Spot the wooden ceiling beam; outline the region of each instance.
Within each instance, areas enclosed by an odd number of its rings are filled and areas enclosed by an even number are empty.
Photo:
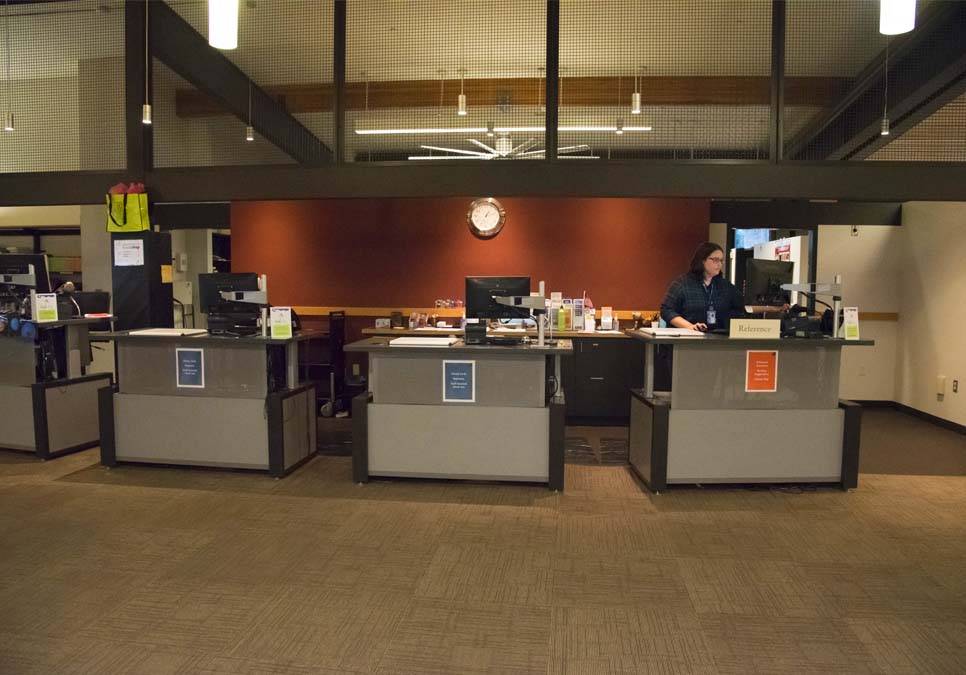
[[[770,105],[770,77],[712,76],[644,77],[641,82],[643,106]],[[507,105],[536,106],[543,102],[543,89],[535,78],[494,78],[465,80],[464,90],[471,105]],[[368,84],[368,106],[370,110],[397,108],[431,108],[440,105],[440,80],[400,80],[372,82]],[[563,80],[561,101],[564,106],[600,106],[629,104],[634,85],[634,77],[574,77]],[[837,100],[850,84],[847,78],[819,77],[790,77],[785,80],[785,105],[803,105],[825,107]],[[332,108],[332,83],[262,86],[261,88],[291,113],[327,112]],[[227,113],[216,101],[199,90],[182,88],[176,90],[176,112],[179,117],[189,118],[221,115]],[[366,84],[361,82],[349,82],[346,91],[346,106],[350,111],[366,108]],[[443,106],[453,106],[460,89],[460,80],[443,80]],[[618,88],[622,98],[618,102]]]

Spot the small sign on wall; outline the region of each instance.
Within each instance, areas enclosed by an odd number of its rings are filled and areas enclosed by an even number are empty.
[[[443,360],[443,402],[475,403],[475,361],[469,360]]]
[[[176,365],[177,369],[176,380],[178,388],[204,388],[204,350],[196,348],[176,348]]]
[[[778,350],[747,350],[746,355],[746,373],[745,392],[772,393],[777,391],[777,374]]]

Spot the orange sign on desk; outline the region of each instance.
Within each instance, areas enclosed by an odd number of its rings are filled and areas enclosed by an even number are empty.
[[[777,370],[778,350],[758,351],[748,350],[746,354],[746,373],[745,392],[777,392]]]

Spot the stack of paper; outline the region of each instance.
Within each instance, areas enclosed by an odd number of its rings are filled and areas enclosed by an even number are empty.
[[[658,337],[704,337],[706,334],[700,331],[682,328],[675,328],[671,327],[663,328],[655,328],[647,327],[639,329],[640,332]]]
[[[398,337],[389,341],[389,346],[424,346],[447,347],[459,341],[458,337]]]

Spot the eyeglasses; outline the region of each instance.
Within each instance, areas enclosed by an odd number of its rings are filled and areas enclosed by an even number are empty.
[[[721,257],[708,257],[706,260],[713,263],[719,264],[723,264],[725,258]]]

